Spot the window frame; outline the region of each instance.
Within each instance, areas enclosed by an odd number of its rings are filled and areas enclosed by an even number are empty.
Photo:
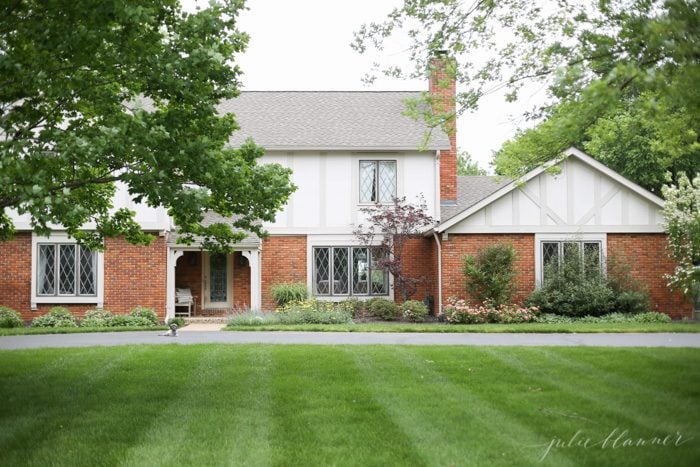
[[[393,193],[392,198],[396,198],[398,195],[398,175],[399,165],[397,159],[359,159],[357,167],[357,187],[358,193],[357,197],[359,205],[367,205],[389,203],[393,201],[392,199],[388,200],[380,200],[380,178],[379,176],[381,163],[391,163],[394,168],[394,176]],[[377,200],[362,200],[362,193],[361,185],[362,181],[362,169],[363,163],[372,163],[374,167],[374,171],[375,175],[374,180],[374,192],[376,196]]]
[[[603,277],[605,277],[607,273],[606,255],[607,249],[607,234],[588,234],[575,233],[571,234],[535,234],[535,287],[541,287],[544,280],[544,264],[543,243],[558,243],[558,261],[561,261],[563,251],[565,243],[575,243],[579,244],[579,254],[584,254],[584,244],[591,243],[597,243],[599,246],[599,263]]]
[[[80,294],[80,255],[82,247],[73,239],[69,237],[64,233],[53,233],[47,237],[40,237],[32,232],[31,261],[31,310],[37,310],[39,304],[92,304],[101,309],[104,302],[104,254],[98,251],[93,251],[93,258],[95,294]],[[61,245],[72,245],[76,246],[74,251],[75,269],[73,273],[74,277],[74,294],[60,293],[60,260],[59,253]],[[52,245],[54,249],[54,287],[53,294],[40,294],[39,248]]]
[[[386,270],[383,271],[384,283],[384,289],[382,293],[372,293],[372,277],[375,270],[373,267],[373,260],[372,247],[357,245],[333,245],[319,244],[311,246],[311,288],[312,296],[319,298],[330,299],[340,297],[348,298],[353,297],[361,298],[388,297],[391,289],[390,276]],[[347,259],[347,293],[335,293],[335,250],[345,250]],[[367,250],[365,255],[367,263],[366,277],[367,293],[356,293],[354,279],[355,274],[354,267],[355,250]],[[327,275],[328,279],[328,293],[322,294],[317,293],[318,289],[316,251],[320,249],[328,249],[328,254],[326,260],[328,263],[328,271]]]

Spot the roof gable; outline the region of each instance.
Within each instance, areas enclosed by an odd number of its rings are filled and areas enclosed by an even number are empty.
[[[467,230],[471,231],[488,230],[495,232],[518,231],[660,231],[660,210],[663,206],[663,200],[577,149],[571,148],[564,153],[562,158],[551,161],[533,170],[519,179],[506,184],[496,191],[439,225],[436,230],[440,232]],[[555,165],[562,166],[562,174],[552,175],[546,170]]]

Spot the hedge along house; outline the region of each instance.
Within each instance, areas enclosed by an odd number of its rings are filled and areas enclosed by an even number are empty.
[[[263,225],[270,235],[262,240],[253,235],[233,246],[234,252],[223,256],[202,250],[200,241],[187,245],[181,243],[174,225],[164,209],[134,204],[124,187],[118,187],[115,206],[134,209],[142,228],[157,235],[154,243],[146,247],[129,245],[119,239],[107,239],[104,253],[86,251],[60,231],[60,225],[48,239],[34,234],[28,219],[13,215],[18,232],[14,240],[0,244],[0,304],[19,310],[28,321],[55,305],[65,305],[79,316],[88,308],[103,307],[115,312],[127,312],[137,305],[152,307],[163,320],[176,314],[176,288],[189,288],[195,303],[195,314],[209,315],[247,308],[269,310],[275,307],[270,290],[275,283],[304,282],[313,298],[337,301],[351,297],[396,299],[392,277],[377,267],[373,252],[356,239],[352,230],[365,219],[361,208],[405,196],[409,202],[423,198],[437,227],[411,242],[404,263],[409,273],[427,278],[413,298],[435,297],[436,313],[449,296],[464,296],[463,255],[475,253],[486,245],[507,241],[518,250],[516,300],[521,301],[541,282],[543,263],[572,247],[597,254],[602,268],[608,255],[620,256],[630,263],[632,274],[650,289],[654,309],[676,316],[691,316],[691,304],[667,290],[663,276],[674,268],[665,251],[666,239],[661,226],[661,200],[577,150],[569,149],[557,175],[540,167],[516,182],[488,177],[457,177],[456,133],[433,129],[429,142],[425,144],[426,124],[405,116],[406,99],[420,98],[421,92],[244,92],[236,99],[220,103],[219,112],[234,112],[242,129],[231,136],[230,145],[237,146],[250,136],[267,150],[260,163],[276,162],[292,169],[292,181],[298,188],[274,222]],[[438,105],[453,106],[455,86],[441,69],[442,58],[436,57],[428,88]],[[227,221],[213,213],[206,214],[204,223]]]

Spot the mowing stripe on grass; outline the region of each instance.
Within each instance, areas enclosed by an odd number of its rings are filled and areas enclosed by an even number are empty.
[[[395,424],[395,420],[373,401],[371,392],[352,361],[341,347],[325,347],[319,350],[305,346],[274,347],[275,367],[272,397],[274,426],[272,443],[275,448],[274,465],[308,465],[311,458],[314,465],[425,465],[426,461],[417,448]]]
[[[462,464],[508,464],[507,459],[525,459],[535,457],[537,438],[529,427],[519,422],[495,404],[475,392],[470,384],[456,383],[451,376],[436,369],[434,360],[425,357],[420,348],[399,347],[392,347],[392,352],[373,355],[365,349],[347,349],[355,355],[359,367],[363,369],[369,387],[374,388],[375,397],[396,420],[398,424],[416,446],[422,451],[431,453],[430,463],[439,465]],[[564,455],[555,455],[559,465],[574,465]],[[473,349],[468,353],[480,359],[480,351]]]
[[[548,412],[553,416],[578,419],[578,428],[590,432],[595,432],[597,436],[603,436],[615,429],[628,430],[643,437],[652,437],[658,434],[668,434],[680,431],[687,434],[696,432],[696,423],[692,417],[687,421],[682,421],[677,417],[683,417],[686,406],[658,392],[651,398],[635,392],[631,387],[616,383],[616,378],[609,379],[604,372],[593,369],[589,373],[576,371],[576,379],[565,379],[555,376],[571,370],[570,362],[574,364],[575,360],[563,358],[559,353],[552,354],[550,350],[535,348],[524,349],[516,355],[485,348],[484,350],[500,361],[512,371],[530,377],[544,385],[554,386],[564,394],[559,396],[550,392],[551,400],[561,399],[560,409]],[[597,415],[593,417],[583,412],[575,412],[566,409],[567,404],[586,408]],[[532,362],[538,360],[547,361],[546,366],[532,366]],[[578,351],[576,359],[585,358],[587,353]],[[605,359],[600,355],[588,354],[588,358]],[[632,368],[622,368],[618,366],[617,371],[636,371]],[[659,421],[659,413],[667,414]],[[639,405],[636,401],[643,401],[645,405]],[[560,349],[560,353],[565,353],[567,349]],[[575,403],[576,399],[584,403]],[[646,370],[641,374],[649,374]]]

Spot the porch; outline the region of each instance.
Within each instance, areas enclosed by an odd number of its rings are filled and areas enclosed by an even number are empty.
[[[192,317],[222,317],[234,314],[244,310],[260,308],[260,251],[256,248],[242,249],[227,254],[210,252],[182,246],[170,246],[168,252],[167,319],[179,315],[188,315]],[[181,292],[185,290],[193,297],[190,306],[177,299],[176,289]]]

